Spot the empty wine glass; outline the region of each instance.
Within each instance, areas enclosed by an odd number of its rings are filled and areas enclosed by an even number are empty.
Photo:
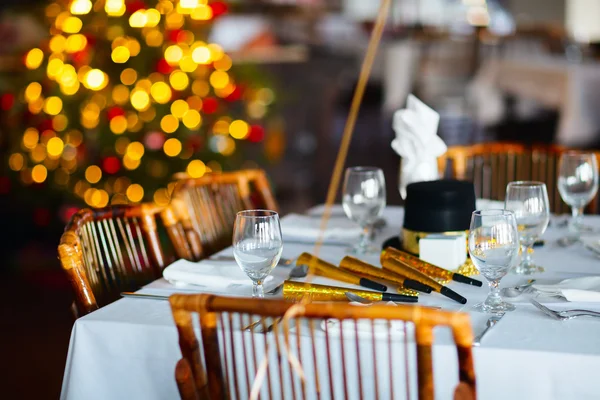
[[[508,210],[486,210],[473,212],[470,227],[468,245],[470,256],[475,266],[488,281],[490,292],[485,301],[474,306],[475,310],[488,313],[501,313],[514,310],[514,305],[503,301],[500,295],[499,282],[514,264],[518,255],[519,243],[516,219],[514,213]]]
[[[283,243],[278,212],[266,210],[245,210],[237,213],[234,227],[233,240],[233,251],[235,260],[239,266],[253,282],[253,297],[264,297],[263,283],[278,263],[282,253]]]
[[[536,241],[545,231],[548,225],[550,218],[549,202],[546,185],[540,182],[523,181],[509,182],[506,190],[505,209],[513,211],[515,215],[520,241],[522,258],[520,264],[515,267],[515,272],[521,274],[530,274],[538,272],[543,272],[543,268],[533,264],[531,254],[533,251],[533,246]]]
[[[381,169],[373,167],[354,167],[346,169],[343,190],[343,208],[347,216],[362,227],[361,237],[359,243],[353,247],[352,252],[357,253],[369,253],[379,251],[372,244],[372,237],[371,232],[376,221],[381,215],[386,204],[385,178]]]
[[[581,222],[584,208],[595,196],[598,190],[599,183],[598,168],[596,157],[593,153],[566,152],[561,155],[559,163],[559,167],[558,190],[564,202],[572,207],[572,216],[569,227],[572,234],[576,237],[582,231],[587,229]]]

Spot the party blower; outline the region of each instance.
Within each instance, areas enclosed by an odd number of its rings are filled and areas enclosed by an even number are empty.
[[[380,279],[400,285],[400,289],[411,289],[426,293],[432,293],[433,288],[415,280],[404,277],[388,270],[377,267],[350,256],[345,256],[340,263],[340,268],[360,275],[364,275],[376,279]]]
[[[402,262],[432,278],[438,278],[446,280],[454,280],[454,281],[470,285],[480,287],[482,286],[482,282],[460,274],[452,272],[427,262],[407,253],[392,247],[387,247],[382,253],[380,259],[382,263],[385,259],[390,257]]]
[[[391,257],[387,257],[382,260],[382,264],[383,268],[395,273],[420,282],[431,287],[437,292],[449,298],[462,304],[466,304],[467,299],[449,288],[442,285],[428,276],[404,263],[401,261]]]
[[[302,253],[297,260],[296,265],[306,265],[310,268],[310,272],[320,276],[365,287],[374,290],[383,292],[387,291],[387,286],[378,283],[366,278],[360,277],[336,267],[336,266],[318,258],[308,253]]]
[[[333,286],[299,282],[285,281],[283,285],[283,299],[297,302],[308,296],[313,301],[347,301],[346,292],[350,292],[364,298],[374,301],[386,301],[416,303],[419,297],[406,295],[387,293],[359,290]]]

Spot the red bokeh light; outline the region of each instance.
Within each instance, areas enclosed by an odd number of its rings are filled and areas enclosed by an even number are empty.
[[[9,110],[13,107],[15,98],[13,94],[9,93],[5,93],[7,94],[2,95],[0,99],[1,107],[4,110]]]
[[[125,112],[121,107],[115,106],[108,109],[107,114],[108,119],[111,120],[116,117],[119,116],[124,116],[125,114]]]
[[[174,68],[170,66],[166,60],[166,59],[163,58],[158,61],[156,69],[159,73],[166,75],[171,73],[174,69]]]
[[[258,125],[251,125],[249,133],[247,139],[251,142],[259,142],[263,140],[265,136],[264,128],[262,126]]]
[[[106,173],[111,174],[115,174],[119,171],[121,166],[120,162],[118,158],[114,156],[109,156],[104,159],[102,163],[102,168]]]
[[[211,114],[217,111],[218,106],[218,102],[215,98],[211,97],[206,97],[203,101],[202,111],[207,114]]]
[[[137,11],[142,9],[146,9],[147,8],[146,4],[142,1],[137,1],[128,2],[126,5],[127,13],[132,14]]]
[[[213,17],[217,17],[226,13],[227,13],[228,9],[227,5],[224,3],[220,1],[215,1],[208,5],[211,7],[213,13]]]

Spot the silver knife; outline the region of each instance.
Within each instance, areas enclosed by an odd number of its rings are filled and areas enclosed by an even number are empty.
[[[148,299],[159,300],[168,300],[170,296],[166,295],[161,295],[147,294],[131,292],[123,292],[119,294],[123,297],[131,297]]]
[[[481,345],[481,341],[484,336],[491,328],[497,324],[504,315],[505,314],[498,314],[489,318],[486,323],[486,327],[482,333],[475,338],[473,342],[473,346],[477,347]]]

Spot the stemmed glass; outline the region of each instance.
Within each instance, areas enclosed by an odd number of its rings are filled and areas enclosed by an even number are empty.
[[[372,245],[372,237],[371,232],[376,221],[381,215],[386,204],[385,178],[381,169],[373,167],[354,167],[346,169],[343,190],[343,208],[347,216],[362,227],[361,237],[359,243],[353,247],[352,252],[357,253],[371,253],[379,250]]]
[[[595,196],[598,190],[599,183],[598,168],[596,156],[592,153],[566,152],[561,155],[559,163],[559,167],[558,190],[564,202],[572,207],[572,217],[569,228],[572,233],[576,236],[586,228],[581,222],[584,208]]]
[[[549,202],[546,185],[540,182],[522,181],[510,182],[507,187],[505,201],[505,209],[513,211],[517,222],[522,254],[521,263],[515,267],[515,272],[519,274],[530,274],[538,272],[543,272],[543,268],[533,264],[531,255],[534,243],[546,231],[550,218]]]
[[[282,253],[283,245],[279,216],[277,212],[268,210],[246,210],[237,213],[234,227],[233,240],[233,251],[235,260],[239,266],[253,282],[252,296],[260,298],[264,297],[263,283],[278,263]]]
[[[519,244],[516,219],[514,213],[508,210],[486,210],[473,212],[470,227],[468,245],[470,256],[475,266],[488,281],[490,288],[490,293],[484,302],[474,306],[475,310],[488,313],[501,313],[514,310],[514,305],[503,301],[498,287],[500,279],[506,275],[518,256]]]

